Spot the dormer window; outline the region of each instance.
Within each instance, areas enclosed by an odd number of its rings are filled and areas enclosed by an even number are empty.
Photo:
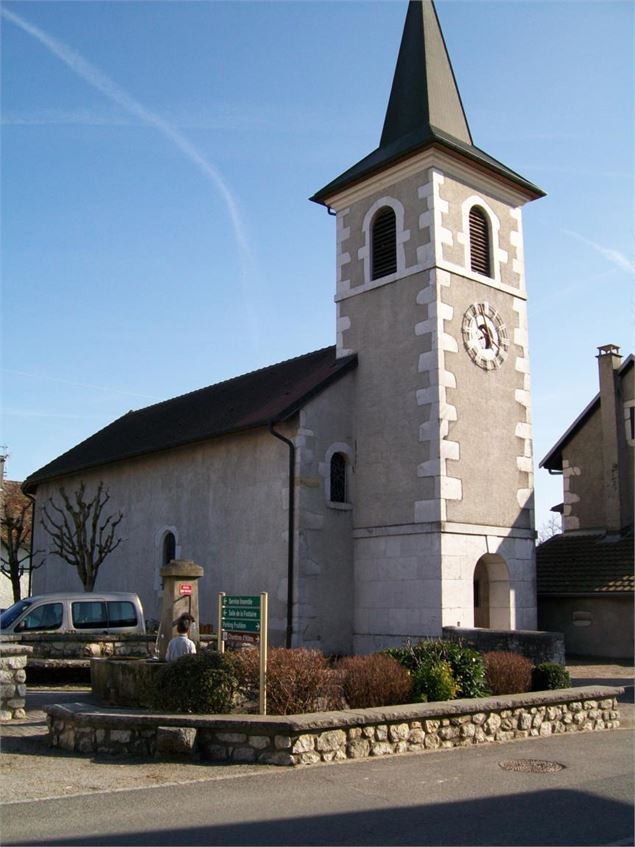
[[[470,209],[469,216],[470,265],[472,271],[491,278],[491,242],[489,221],[485,211],[478,206],[474,206]]]
[[[375,280],[396,273],[397,269],[397,253],[396,220],[395,212],[390,206],[385,206],[378,211],[373,220],[371,232],[372,267],[371,278]]]

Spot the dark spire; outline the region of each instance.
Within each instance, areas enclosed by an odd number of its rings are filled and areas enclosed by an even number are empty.
[[[432,0],[410,0],[380,144],[382,148],[417,130],[428,130],[433,127],[467,144],[472,144],[472,139],[449,57]]]
[[[410,0],[380,143],[377,149],[316,193],[311,199],[322,204],[333,194],[405,158],[433,145],[440,146],[504,177],[527,191],[532,198],[544,196],[541,190],[473,145],[472,139],[456,81],[434,5],[432,0]]]

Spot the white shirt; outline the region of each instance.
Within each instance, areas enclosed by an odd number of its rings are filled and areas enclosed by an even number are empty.
[[[170,640],[166,653],[166,661],[173,661],[184,655],[196,653],[196,647],[193,641],[183,634],[179,634]]]

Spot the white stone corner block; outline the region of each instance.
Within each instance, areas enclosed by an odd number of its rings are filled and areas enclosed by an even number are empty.
[[[442,498],[448,500],[462,500],[462,483],[460,479],[451,477],[441,477],[440,481],[441,485],[440,493]]]

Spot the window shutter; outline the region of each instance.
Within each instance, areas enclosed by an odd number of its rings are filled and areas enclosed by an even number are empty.
[[[389,207],[385,207],[376,214],[372,227],[372,279],[377,279],[395,273],[397,269],[396,240],[396,218],[394,210]]]
[[[486,276],[491,276],[490,257],[490,243],[488,219],[485,214],[480,208],[475,206],[471,208],[469,215],[470,249],[470,257],[471,269]]]

